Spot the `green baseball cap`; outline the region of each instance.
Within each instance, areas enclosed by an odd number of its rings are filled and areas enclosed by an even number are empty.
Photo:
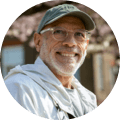
[[[67,16],[65,15],[69,16],[72,16],[77,17],[81,19],[85,26],[85,29],[89,31],[94,29],[95,28],[95,24],[91,17],[87,14],[84,12],[80,10],[76,7],[72,5],[68,4],[61,4],[63,5],[59,5],[48,10],[47,11],[41,21],[38,27],[37,33],[41,33],[40,32],[43,28],[45,26],[51,23],[52,23],[57,20],[61,18],[62,17]]]

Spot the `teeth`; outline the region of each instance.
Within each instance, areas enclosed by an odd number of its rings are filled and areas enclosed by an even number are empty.
[[[74,54],[67,54],[63,53],[60,55],[65,56],[74,57],[76,55]]]

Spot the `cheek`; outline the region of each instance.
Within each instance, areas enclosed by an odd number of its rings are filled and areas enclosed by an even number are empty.
[[[52,40],[52,41],[47,43],[48,48],[46,48],[50,51],[49,52],[55,53],[53,52],[57,51],[57,49],[58,49],[60,45],[58,41],[56,41]]]
[[[47,51],[50,51],[53,46],[53,39],[51,35],[52,34],[47,33],[44,35],[44,39],[43,43],[45,47],[46,50],[47,48]]]
[[[87,47],[87,43],[82,43],[78,45],[81,51],[83,51],[84,54],[84,50],[85,51]]]

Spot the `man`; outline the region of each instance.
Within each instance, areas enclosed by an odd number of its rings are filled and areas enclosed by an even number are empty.
[[[50,119],[63,120],[71,118],[75,118],[83,115],[91,111],[96,108],[96,99],[95,95],[81,85],[78,80],[73,76],[77,70],[82,64],[85,58],[86,54],[87,47],[89,42],[89,31],[94,29],[95,27],[94,23],[90,17],[85,13],[81,11],[72,5],[64,4],[53,8],[49,9],[44,16],[38,28],[37,33],[34,34],[34,40],[36,49],[39,53],[39,56],[35,62],[35,64],[28,65],[18,66],[11,70],[5,78],[5,82],[8,89],[12,95],[17,101],[21,105],[26,109],[37,115]]]

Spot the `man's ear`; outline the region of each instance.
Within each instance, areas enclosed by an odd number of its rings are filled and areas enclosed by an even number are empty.
[[[89,44],[89,39],[87,39],[85,47],[86,51]]]
[[[40,52],[41,44],[41,35],[37,33],[35,33],[34,36],[34,41],[37,53],[38,52]]]

